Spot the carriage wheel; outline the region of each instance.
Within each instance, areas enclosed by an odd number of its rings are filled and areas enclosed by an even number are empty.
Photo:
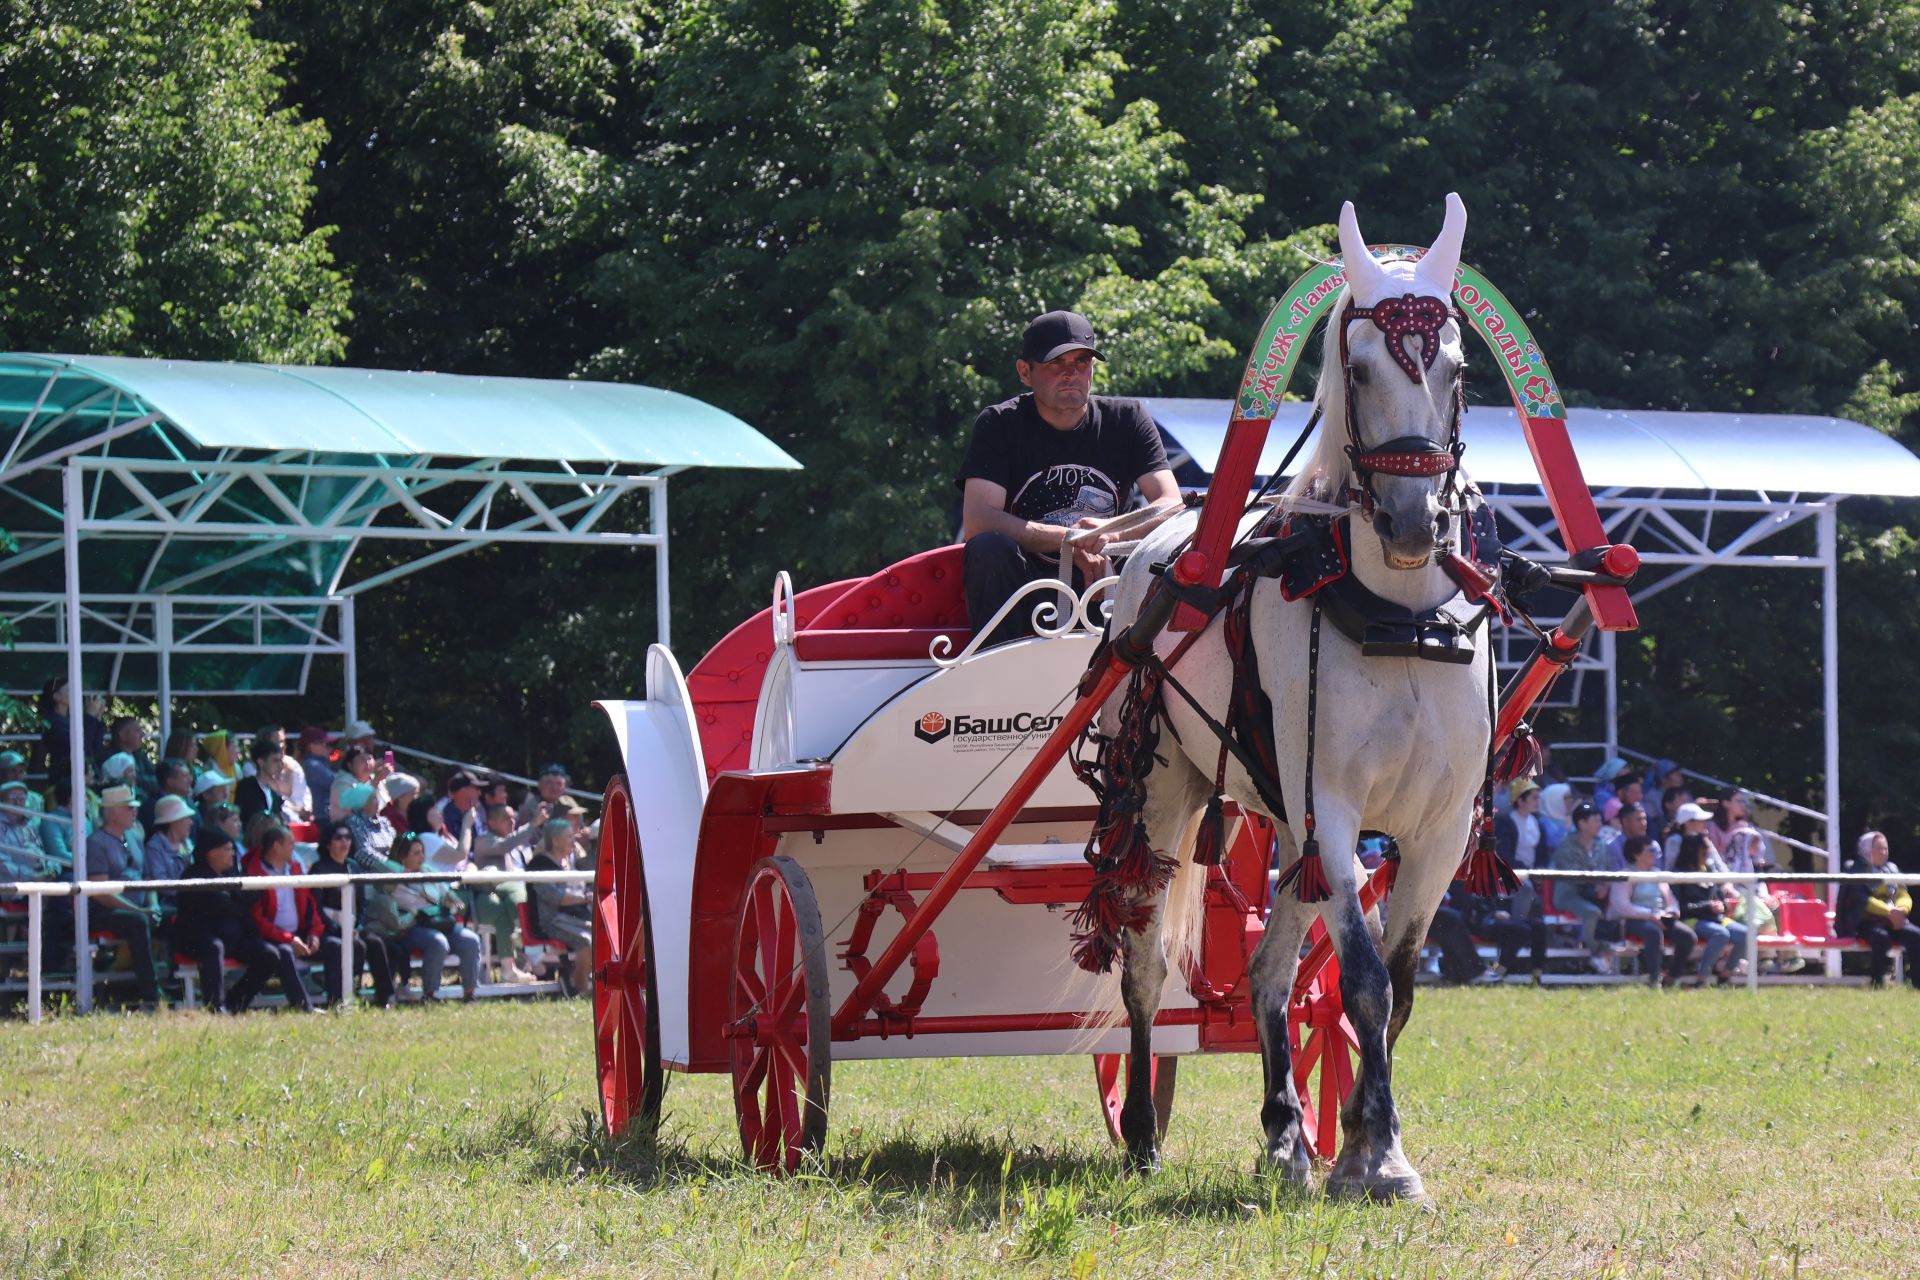
[[[831,1070],[831,1022],[826,946],[815,898],[805,871],[791,858],[776,856],[759,861],[748,880],[739,915],[730,1000],[733,1088],[745,1156],[764,1170],[791,1171],[798,1167],[803,1152],[820,1150],[825,1141]]]
[[[1102,1115],[1111,1138],[1118,1145],[1124,1145],[1120,1124],[1127,1086],[1127,1067],[1131,1055],[1117,1054],[1093,1055],[1096,1088],[1101,1105]],[[1150,1074],[1158,1137],[1163,1140],[1168,1128],[1176,1087],[1178,1058],[1172,1055],[1155,1055]]]
[[[637,828],[625,777],[615,776],[605,795],[601,838],[594,882],[595,909],[593,938],[595,1041],[602,1116],[608,1133],[618,1138],[631,1130],[651,1135],[657,1129],[664,1087],[653,944]]]
[[[1344,1014],[1340,992],[1340,970],[1337,958],[1329,956],[1289,1008],[1288,1028],[1295,1086],[1302,1103],[1301,1131],[1312,1156],[1330,1161],[1336,1153],[1340,1135],[1340,1110],[1353,1089],[1359,1048],[1357,1038]]]

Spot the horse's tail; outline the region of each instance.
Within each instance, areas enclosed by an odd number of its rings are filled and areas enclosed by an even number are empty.
[[[1199,962],[1200,929],[1208,869],[1192,860],[1202,814],[1197,812],[1185,825],[1173,853],[1176,869],[1167,890],[1158,930],[1169,973],[1182,974]],[[1066,963],[1067,973],[1054,1008],[1072,1008],[1076,1002],[1088,1013],[1087,1025],[1068,1050],[1073,1053],[1090,1052],[1095,1042],[1109,1031],[1127,1022],[1122,993],[1123,967],[1116,963],[1107,973],[1090,976]]]

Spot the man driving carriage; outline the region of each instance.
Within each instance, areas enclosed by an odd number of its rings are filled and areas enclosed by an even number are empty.
[[[1028,324],[1015,370],[1029,392],[983,409],[976,421],[957,481],[963,492],[964,581],[969,620],[982,628],[1025,582],[1057,576],[1061,554],[1072,554],[1074,583],[1079,590],[1105,573],[1102,551],[1109,538],[1094,532],[1069,549],[1066,538],[1077,530],[1092,529],[1124,511],[1136,487],[1147,504],[1179,496],[1154,420],[1139,401],[1091,394],[1093,365],[1102,359],[1091,324],[1077,313],[1053,310]],[[986,642],[999,643],[1031,633],[1031,608],[1015,608]]]

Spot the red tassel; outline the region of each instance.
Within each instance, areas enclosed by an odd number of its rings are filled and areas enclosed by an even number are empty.
[[[1519,888],[1519,882],[1511,867],[1497,852],[1489,836],[1483,836],[1474,849],[1464,860],[1455,878],[1462,883],[1469,893],[1484,897],[1504,896],[1514,893]]]
[[[1206,866],[1218,866],[1224,861],[1226,854],[1224,831],[1223,798],[1217,793],[1209,799],[1196,836],[1193,859],[1196,864]]]
[[[1276,888],[1285,888],[1290,882],[1298,902],[1311,904],[1329,900],[1331,893],[1319,855],[1317,837],[1309,836],[1303,843],[1300,856],[1280,877]]]
[[[1493,781],[1504,784],[1520,778],[1537,776],[1543,765],[1541,744],[1529,726],[1523,722],[1516,727],[1511,737],[1494,763]]]
[[[1374,870],[1372,878],[1379,882],[1383,893],[1390,893],[1396,882],[1400,861],[1399,857],[1389,857],[1382,862],[1379,867]]]

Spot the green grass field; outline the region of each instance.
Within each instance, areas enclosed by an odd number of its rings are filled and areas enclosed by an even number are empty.
[[[1254,1175],[1256,1061],[1248,1056],[1186,1062],[1164,1172],[1148,1180],[1126,1177],[1096,1117],[1086,1059],[844,1064],[836,1071],[829,1157],[816,1172],[779,1181],[740,1166],[726,1082],[711,1076],[673,1078],[658,1147],[611,1147],[592,1132],[589,1015],[584,1003],[498,1004],[319,1017],[107,1016],[0,1025],[0,1274],[27,1276],[1000,1276],[1908,1276],[1920,1274],[1920,999],[1905,990],[1652,993],[1641,990],[1540,991],[1517,989],[1425,991],[1400,1051],[1398,1084],[1407,1148],[1428,1182],[1434,1209],[1363,1207],[1290,1192]]]

